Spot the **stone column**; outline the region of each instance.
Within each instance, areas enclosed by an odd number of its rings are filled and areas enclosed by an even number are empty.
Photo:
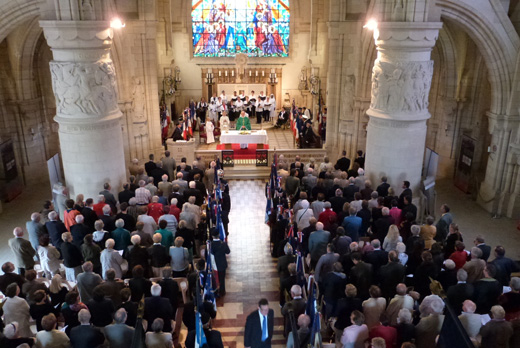
[[[369,119],[367,131],[367,143],[365,169],[374,184],[378,183],[381,176],[386,175],[390,183],[399,193],[404,179],[410,181],[412,189],[416,190],[419,186],[424,155],[427,125],[425,121],[431,117],[427,107],[433,72],[433,62],[431,58],[431,52],[443,23],[421,22],[382,22],[375,31],[374,36],[378,52],[373,68],[371,100],[370,108],[367,112]]]
[[[120,121],[122,115],[118,107],[117,100],[115,71],[110,55],[113,33],[108,21],[81,21],[47,20],[40,22],[46,39],[53,52],[53,59],[50,63],[53,91],[56,98],[56,115],[54,119],[59,125],[59,137],[64,171],[66,182],[72,197],[77,194],[82,193],[87,197],[95,198],[102,189],[104,182],[109,182],[116,191],[125,179],[125,167],[122,132]]]

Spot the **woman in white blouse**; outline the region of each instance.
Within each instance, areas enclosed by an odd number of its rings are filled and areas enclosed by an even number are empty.
[[[49,235],[43,235],[39,238],[39,242],[38,255],[40,260],[40,264],[45,274],[46,279],[51,279],[55,275],[59,273],[60,267],[60,252],[53,246],[49,244],[50,240]]]

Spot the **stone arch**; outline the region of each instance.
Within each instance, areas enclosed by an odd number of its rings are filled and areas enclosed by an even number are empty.
[[[441,74],[442,78],[445,82],[444,88],[446,96],[456,98],[457,96],[457,87],[459,79],[456,64],[456,56],[455,43],[449,27],[443,26],[439,33],[438,43],[435,47],[439,50],[439,56],[441,59],[441,66],[434,68],[441,68]]]
[[[27,26],[24,42],[21,48],[21,57],[18,63],[20,73],[18,87],[18,95],[21,100],[37,98],[38,94],[35,83],[33,83],[34,77],[34,56],[43,32],[40,26],[39,27],[38,17],[34,17]]]
[[[19,0],[17,1],[4,1],[0,2],[0,42],[4,40],[10,32],[20,24],[40,15],[39,0]]]
[[[514,73],[516,56],[520,47],[520,39],[510,21],[498,1],[492,0],[488,3],[491,11],[481,11],[460,0],[438,0],[437,4],[441,10],[441,17],[449,19],[459,24],[474,41],[484,57],[489,73],[489,78],[492,88],[491,112],[498,115],[504,115],[508,113],[508,104],[512,87],[512,77]]]

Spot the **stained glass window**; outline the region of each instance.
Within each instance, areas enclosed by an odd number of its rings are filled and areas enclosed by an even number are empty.
[[[289,52],[289,23],[290,17],[289,0],[192,0],[192,12],[193,52],[195,57],[233,57],[238,53],[244,53],[251,57],[287,57]]]

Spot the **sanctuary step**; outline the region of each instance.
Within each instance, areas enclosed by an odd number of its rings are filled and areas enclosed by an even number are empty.
[[[226,180],[235,179],[245,179],[249,180],[254,179],[268,179],[270,175],[271,168],[269,166],[265,167],[257,167],[254,163],[254,159],[252,164],[246,164],[236,163],[241,160],[235,160],[235,167],[224,167],[224,177]]]

